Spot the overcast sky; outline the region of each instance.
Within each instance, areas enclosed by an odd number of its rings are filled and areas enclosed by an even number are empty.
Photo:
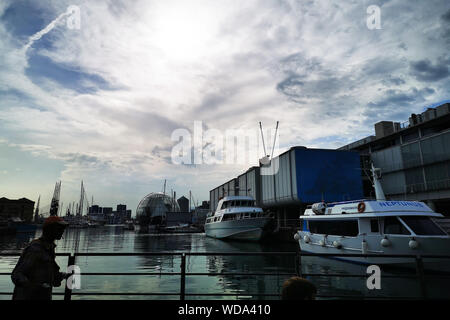
[[[325,148],[335,148],[373,134],[373,123],[382,120],[407,121],[410,114],[450,98],[450,1],[368,1],[220,0],[108,1],[44,0],[40,1],[0,0],[0,196],[12,198],[26,197],[35,201],[42,194],[41,206],[48,206],[56,180],[62,180],[61,198],[64,204],[78,200],[80,180],[84,180],[88,196],[101,206],[114,206],[119,203],[126,203],[134,212],[140,199],[148,193],[162,190],[166,178],[168,191],[177,190],[177,196],[193,194],[196,201],[209,200],[209,190],[243,172],[256,163],[227,165],[176,165],[171,162],[172,132],[180,127],[193,131],[194,121],[202,121],[204,129],[257,129],[260,120],[267,129],[280,121],[280,151],[295,145]],[[367,8],[372,4],[380,7],[381,29],[369,29]],[[63,14],[74,4],[80,11],[79,30],[72,16]]]

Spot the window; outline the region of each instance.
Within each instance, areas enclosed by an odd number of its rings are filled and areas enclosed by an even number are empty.
[[[330,235],[345,236],[354,237],[358,235],[358,224],[357,220],[344,220],[342,221],[309,221],[309,229],[311,233],[314,233]]]
[[[402,217],[401,219],[418,235],[447,235],[428,217],[421,217],[409,216],[407,217]]]
[[[233,214],[226,214],[225,216],[224,214],[222,221],[234,220],[235,215]]]
[[[252,212],[251,215],[252,218],[255,218],[257,214],[255,213],[257,212]]]
[[[211,218],[208,218],[206,221],[206,223],[210,223],[211,222]]]
[[[379,231],[379,226],[378,219],[372,219],[370,220],[371,228],[371,232],[378,233]]]
[[[410,233],[396,217],[386,217],[384,221],[384,234],[395,234],[410,235]]]

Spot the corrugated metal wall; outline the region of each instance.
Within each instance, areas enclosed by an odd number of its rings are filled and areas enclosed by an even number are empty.
[[[245,173],[217,188],[219,195],[217,199],[209,199],[214,205],[214,211],[219,198],[224,195],[221,188],[225,188],[229,195],[235,194],[232,190],[239,182],[240,195],[252,195],[259,205],[265,207],[284,205],[299,205],[321,201],[322,197],[326,201],[337,201],[359,199],[363,198],[359,153],[351,151],[342,151],[318,149],[309,149],[302,147],[294,147],[271,161],[279,161],[278,171],[277,166],[273,165],[269,168],[252,168]],[[400,155],[399,150],[396,155]]]

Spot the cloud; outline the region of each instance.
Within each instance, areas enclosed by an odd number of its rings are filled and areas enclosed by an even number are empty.
[[[445,78],[449,76],[448,61],[442,60],[434,64],[428,59],[422,59],[424,60],[415,61],[410,63],[411,71],[412,75],[417,79],[421,81],[437,81]]]
[[[435,41],[446,29],[448,6],[446,1],[438,1],[432,6],[422,2],[412,5],[394,0],[382,3],[382,30],[369,30],[366,26],[366,5],[360,2],[277,1],[273,0],[226,1],[182,0],[125,2],[121,1],[48,0],[38,3],[9,1],[0,3],[0,137],[19,146],[25,152],[33,152],[63,162],[61,177],[77,191],[82,177],[106,199],[125,197],[131,203],[139,201],[140,195],[160,188],[161,181],[168,179],[180,192],[189,188],[207,198],[209,189],[245,170],[247,165],[211,166],[175,166],[170,162],[171,134],[177,128],[192,130],[194,120],[201,120],[205,128],[222,130],[257,128],[259,120],[269,127],[279,120],[282,146],[335,147],[371,134],[374,122],[403,116],[408,113],[420,111],[424,105],[448,98],[448,49],[445,41]],[[70,30],[62,24],[67,7],[73,4],[81,9],[81,30]],[[119,186],[127,186],[121,193]]]
[[[441,17],[442,20],[444,20],[444,22],[450,22],[450,9],[448,9]]]

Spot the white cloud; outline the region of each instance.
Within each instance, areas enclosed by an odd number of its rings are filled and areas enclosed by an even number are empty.
[[[397,116],[391,106],[374,110],[368,103],[381,101],[388,93],[386,83],[396,83],[395,92],[409,94],[414,87],[419,92],[428,86],[409,75],[409,62],[428,58],[434,66],[438,58],[446,53],[445,47],[433,38],[439,35],[439,16],[444,10],[424,4],[405,5],[398,1],[390,1],[382,6],[382,30],[367,30],[366,25],[366,9],[362,3],[277,1],[222,1],[184,0],[119,2],[118,1],[46,1],[48,9],[53,15],[37,34],[30,36],[34,44],[26,56],[23,50],[28,43],[18,43],[4,25],[0,24],[0,91],[16,90],[26,94],[28,100],[10,97],[0,103],[0,121],[10,137],[21,131],[22,142],[10,141],[21,145],[24,150],[46,152],[48,157],[61,160],[66,164],[60,178],[74,183],[87,176],[105,187],[109,185],[158,183],[166,178],[172,179],[177,188],[196,188],[201,197],[208,198],[208,189],[244,170],[246,166],[202,166],[194,168],[170,165],[166,160],[170,155],[170,133],[178,127],[192,128],[194,120],[202,120],[206,126],[224,131],[228,128],[256,128],[259,121],[270,127],[279,119],[282,146],[299,145],[322,147],[335,147],[370,134],[374,123],[381,117]],[[107,81],[110,88],[81,94],[51,80],[32,82],[26,73],[31,54],[42,55],[67,68],[99,76]],[[61,18],[68,6],[74,4],[81,9],[81,30],[74,30],[50,22]],[[434,84],[435,91],[424,102],[443,99],[447,93],[444,80]],[[421,106],[411,103],[403,106],[403,114],[420,111]],[[43,35],[52,39],[52,48],[42,48],[37,45]],[[83,85],[95,85],[95,80],[84,80]],[[0,6],[0,14],[7,6]],[[156,147],[158,154],[151,154]]]

